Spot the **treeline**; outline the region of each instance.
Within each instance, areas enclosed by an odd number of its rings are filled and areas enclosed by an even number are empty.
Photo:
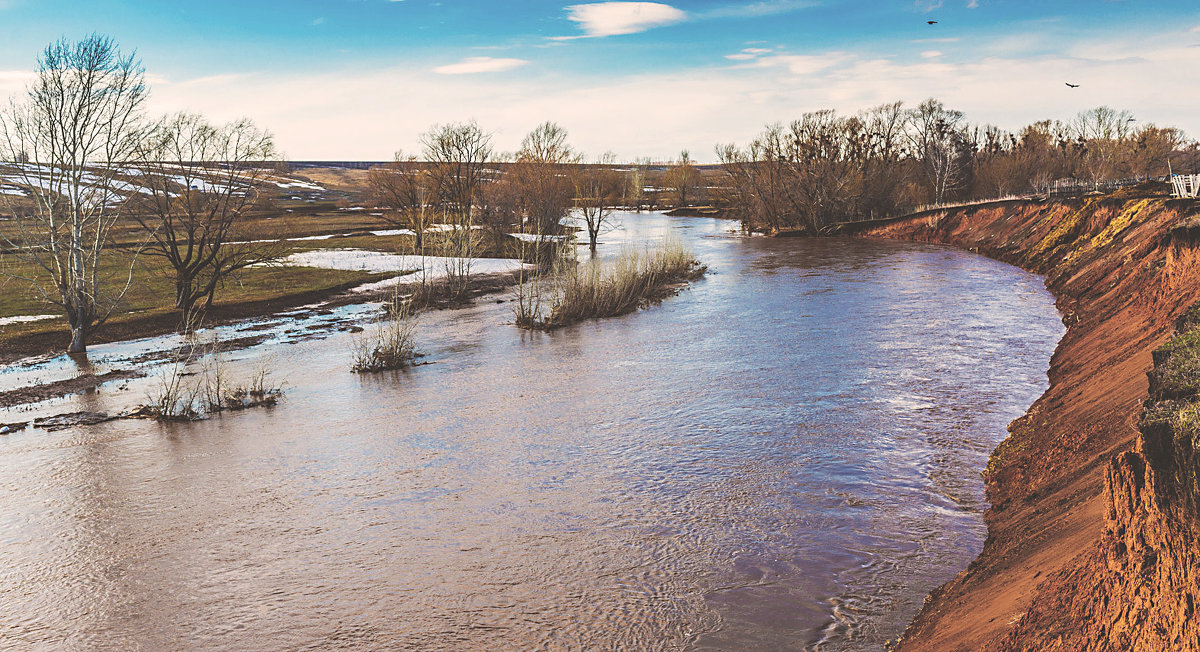
[[[729,144],[716,148],[728,178],[718,186],[716,201],[741,220],[745,229],[773,232],[786,229],[813,231],[834,222],[898,215],[922,206],[1036,193],[1049,193],[1056,180],[1073,179],[1092,184],[1119,179],[1166,176],[1169,160],[1176,170],[1195,170],[1200,159],[1200,147],[1175,128],[1141,124],[1129,112],[1100,107],[1080,113],[1068,122],[1043,120],[1012,133],[990,125],[971,125],[963,114],[932,98],[911,109],[898,102],[843,116],[830,110],[808,113],[788,125],[771,125],[745,147]]]
[[[392,163],[369,170],[370,199],[388,222],[416,233],[416,248],[424,247],[424,233],[434,224],[490,229],[498,233],[519,232],[541,236],[558,236],[568,215],[574,211],[593,249],[601,233],[610,228],[614,208],[645,209],[686,205],[696,200],[702,188],[702,175],[686,151],[666,169],[656,169],[647,160],[618,165],[610,153],[590,160],[569,145],[567,131],[553,122],[542,123],[525,136],[518,151],[510,155],[495,152],[490,135],[473,122],[435,126],[421,136],[421,154],[397,153]]]

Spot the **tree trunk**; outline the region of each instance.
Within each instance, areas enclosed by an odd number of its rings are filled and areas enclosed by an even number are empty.
[[[68,353],[86,353],[88,329],[85,325],[79,324],[71,324],[71,341],[68,349]]]

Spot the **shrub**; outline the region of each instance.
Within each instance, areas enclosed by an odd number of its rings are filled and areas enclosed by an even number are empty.
[[[417,317],[412,308],[410,299],[400,297],[397,292],[385,306],[385,317],[372,328],[355,338],[353,345],[353,362],[351,370],[355,372],[370,372],[403,368],[409,366],[417,356],[415,341]]]

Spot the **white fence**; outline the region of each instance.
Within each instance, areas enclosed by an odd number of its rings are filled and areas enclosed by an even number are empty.
[[[1197,198],[1200,194],[1200,174],[1194,175],[1172,175],[1171,179],[1174,190],[1174,196],[1178,198]]]

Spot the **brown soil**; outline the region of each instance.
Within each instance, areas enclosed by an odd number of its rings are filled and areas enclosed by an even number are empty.
[[[0,392],[0,408],[5,408],[25,404],[38,402],[50,399],[91,390],[104,383],[117,380],[133,378],[143,376],[141,372],[130,370],[115,370],[100,375],[86,374],[69,379],[41,385]]]
[[[940,211],[842,228],[841,233],[958,245],[1044,275],[1069,328],[1051,360],[1049,390],[1009,428],[1010,436],[994,451],[985,474],[990,508],[985,515],[989,533],[982,554],[963,572],[933,593],[899,644],[898,650],[1198,650],[1200,643],[1190,597],[1197,594],[1195,536],[1179,532],[1181,527],[1200,531],[1196,521],[1154,519],[1163,509],[1145,487],[1154,475],[1140,454],[1132,453],[1152,362],[1151,352],[1173,333],[1175,321],[1200,297],[1200,238],[1188,227],[1175,228],[1198,209],[1194,202],[1121,196],[1045,203],[1031,202]],[[1195,465],[1195,457],[1173,465]]]

